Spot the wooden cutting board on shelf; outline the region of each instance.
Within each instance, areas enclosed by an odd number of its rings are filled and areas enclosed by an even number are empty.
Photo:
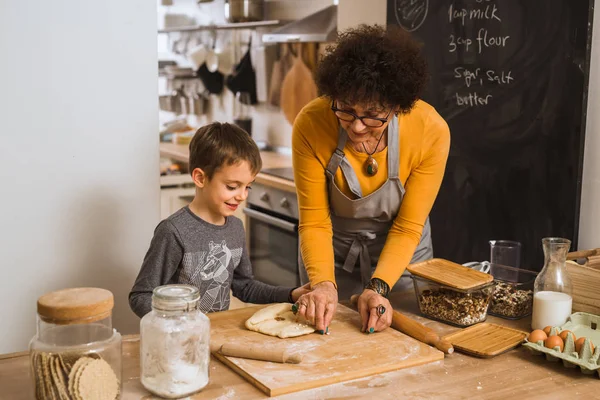
[[[300,364],[285,364],[230,357],[215,353],[217,358],[270,397],[304,390],[438,361],[444,358],[443,353],[389,327],[383,332],[368,335],[360,332],[360,317],[358,313],[342,305],[338,305],[336,315],[329,328],[330,335],[311,334],[294,338],[281,339],[249,331],[244,327],[244,322],[262,307],[253,307],[208,314],[211,321],[211,337],[213,342],[264,346],[265,349],[276,348],[302,353],[304,358]]]

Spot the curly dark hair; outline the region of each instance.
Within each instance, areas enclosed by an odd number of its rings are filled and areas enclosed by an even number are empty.
[[[421,45],[411,37],[409,33],[398,27],[392,25],[387,29],[379,25],[361,25],[356,28],[349,29],[339,34],[336,43],[327,47],[326,53],[321,59],[316,72],[316,83],[320,94],[353,105],[379,105],[389,108],[398,107],[402,114],[410,111],[421,94],[428,80],[427,64],[420,51]]]

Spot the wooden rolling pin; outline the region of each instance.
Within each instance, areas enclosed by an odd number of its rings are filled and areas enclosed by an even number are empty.
[[[282,363],[286,363],[299,364],[302,360],[302,354],[290,352],[285,349],[279,349],[267,348],[263,345],[244,344],[244,345],[233,343],[224,343],[226,344],[211,346],[211,350],[213,353],[217,352],[222,355],[234,357]]]
[[[394,310],[393,312],[391,327],[426,344],[435,347],[446,354],[452,354],[454,351],[452,344],[448,341],[442,338],[430,328]],[[351,304],[356,309],[357,307],[358,295],[353,295],[351,298]]]

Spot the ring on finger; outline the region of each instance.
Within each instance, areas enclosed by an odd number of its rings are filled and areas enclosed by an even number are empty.
[[[381,317],[386,311],[386,307],[381,304],[377,306],[376,310],[378,317]]]

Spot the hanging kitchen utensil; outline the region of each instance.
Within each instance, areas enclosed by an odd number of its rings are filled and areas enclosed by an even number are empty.
[[[281,91],[281,86],[285,77],[291,68],[294,60],[290,46],[286,45],[277,45],[280,53],[280,57],[274,64],[269,87],[268,103],[279,108],[280,105]]]
[[[205,88],[201,82],[197,81],[191,89],[190,92],[190,113],[198,117],[206,115],[209,109],[210,101],[209,95]]]
[[[318,43],[310,42],[306,43],[302,46],[302,58],[305,64],[314,75],[314,71],[315,73],[317,62],[317,47]]]
[[[217,71],[213,72],[209,71],[206,62],[201,65],[196,74],[200,79],[202,83],[210,94],[221,94],[223,90],[224,84],[224,75]]]
[[[181,99],[183,92],[183,91],[182,87],[179,87],[172,92],[171,97],[171,111],[175,113],[176,115],[180,115],[182,112],[181,103]]]
[[[185,86],[182,86],[182,88],[180,91],[179,95],[180,109],[180,113],[184,115],[186,115],[190,113],[189,103],[189,99],[185,91]]]
[[[187,59],[188,59],[196,71],[206,60],[207,62],[208,52],[204,44],[200,43],[200,44],[189,49],[189,50],[186,54]]]
[[[250,39],[247,51],[241,60],[234,69],[232,75],[228,76],[226,80],[226,85],[233,93],[246,92],[250,94],[251,104],[257,104],[256,81],[256,75],[252,65],[251,54],[251,39]]]
[[[273,65],[272,59],[275,57],[271,47],[266,47],[263,45],[259,46],[253,46],[251,52],[252,61],[255,73],[256,81],[256,86],[257,102],[262,103],[267,102],[269,97],[269,89],[268,91],[271,71],[269,71],[268,67]]]
[[[235,60],[234,59],[233,51],[234,49],[231,43],[231,37],[227,37],[224,43],[224,47],[219,51],[218,56],[218,71],[225,75],[231,74],[233,69]]]
[[[294,58],[294,64],[284,79],[281,88],[281,108],[288,122],[292,125],[298,113],[304,106],[317,97],[318,93],[317,88],[310,70],[302,61],[300,48],[298,49]]]
[[[168,111],[171,112],[172,110],[172,106],[171,102],[172,100],[172,96],[170,95],[160,95],[159,98],[159,106],[160,110],[164,111]]]
[[[213,33],[213,42],[211,50],[208,53],[206,57],[206,62],[208,70],[213,73],[217,71],[218,69],[219,59],[218,54],[216,50],[217,38],[217,36],[216,29]]]

